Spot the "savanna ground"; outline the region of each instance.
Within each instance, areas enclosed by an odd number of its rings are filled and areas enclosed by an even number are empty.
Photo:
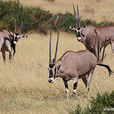
[[[7,62],[4,64],[2,60],[2,56],[0,56],[0,110],[1,114],[6,113],[12,113],[16,114],[18,113],[23,114],[27,113],[34,114],[40,114],[49,113],[58,114],[69,113],[70,110],[74,110],[78,103],[84,108],[89,102],[85,98],[86,93],[84,85],[80,79],[78,83],[77,94],[72,96],[72,86],[73,82],[71,81],[69,82],[70,94],[70,98],[67,102],[64,86],[62,80],[58,77],[53,84],[48,84],[48,55],[49,35],[42,35],[38,33],[28,33],[28,39],[22,39],[18,42],[17,47],[17,52],[14,58],[10,64],[7,56]],[[80,0],[78,2],[82,12],[87,4],[90,8],[94,9],[93,18],[91,13],[87,12],[83,16],[81,13],[81,17],[88,18],[89,15],[93,20],[102,21],[106,19],[110,19],[110,21],[113,21],[114,17],[112,12],[114,11],[113,4],[114,6],[114,1],[112,0],[103,2],[103,0],[86,0]],[[90,90],[89,95],[90,100],[93,95],[94,98],[98,92],[102,93],[107,92],[111,92],[114,88],[114,75],[109,77],[107,70],[101,67],[96,67],[92,81]],[[50,2],[43,0],[23,0],[25,1],[20,0],[24,5],[31,6],[39,6],[54,13],[60,12],[64,12],[68,11],[72,12],[72,3],[77,3],[77,1],[73,0],[66,0],[65,2],[61,0],[55,0],[55,2]],[[77,51],[80,50],[85,49],[83,45],[77,41],[74,35],[61,32],[60,34],[60,38],[58,54],[58,59],[66,50],[73,50]],[[110,46],[106,50],[106,58],[103,62],[107,64],[114,70],[114,61]],[[56,38],[56,33],[53,33],[52,48],[53,55],[54,55]],[[101,3],[99,5],[98,1]]]

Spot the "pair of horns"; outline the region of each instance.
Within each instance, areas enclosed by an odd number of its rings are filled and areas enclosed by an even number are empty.
[[[59,37],[59,31],[58,29],[57,38],[56,44],[55,55],[53,61],[51,59],[51,43],[52,35],[52,31],[50,31],[50,36],[49,49],[49,64],[52,63],[54,64],[56,62],[57,54],[58,47]]]
[[[22,31],[23,21],[20,26],[19,33],[23,32]],[[15,18],[15,34],[17,31],[17,23]]]
[[[73,5],[74,14],[75,20],[75,27],[79,27],[78,28],[80,27],[79,14],[79,9],[77,4],[77,20],[76,17],[76,12],[74,4]]]

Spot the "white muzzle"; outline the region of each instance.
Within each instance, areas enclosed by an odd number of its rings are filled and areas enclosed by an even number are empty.
[[[76,38],[78,39],[79,42],[81,39],[81,37]]]
[[[48,82],[53,83],[54,82],[54,78],[52,78],[54,77],[50,78],[49,77]]]
[[[15,44],[18,42],[14,41],[12,42]]]

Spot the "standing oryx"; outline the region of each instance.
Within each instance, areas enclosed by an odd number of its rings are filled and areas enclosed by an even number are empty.
[[[93,53],[99,58],[99,54],[97,53],[100,53],[102,48],[104,47],[102,57],[102,61],[104,57],[105,48],[106,48],[108,44],[111,44],[112,50],[113,53],[114,51],[114,26],[110,26],[98,27],[92,26],[80,27],[79,22],[79,10],[77,6],[77,11],[78,19],[77,26],[73,27],[70,26],[70,29],[76,32],[77,40],[83,43],[87,49]],[[74,11],[75,21],[76,23],[76,12],[74,6],[73,7]]]
[[[21,33],[16,33],[16,29],[15,29],[15,33],[12,32],[4,29],[2,30],[0,30],[0,51],[2,52],[3,60],[6,61],[5,52],[8,51],[9,51],[9,58],[10,60],[12,55],[11,52],[12,48],[13,50],[13,56],[15,54],[16,50],[15,49],[17,41],[21,38],[27,38],[27,36],[23,36],[19,35]],[[21,23],[20,32],[21,32],[22,25]],[[16,26],[14,27],[16,28]]]
[[[53,61],[51,58],[51,41],[52,33],[50,33],[50,37],[49,52],[49,77],[48,81],[51,83],[55,81],[53,80],[58,77],[60,77],[62,78],[66,89],[67,95],[67,100],[68,98],[68,91],[69,93],[68,86],[68,82],[69,80],[73,80],[74,82],[73,89],[73,93],[77,92],[76,91],[78,79],[82,79],[82,80],[84,83],[87,90],[87,96],[88,98],[88,93],[90,86],[90,82],[93,75],[93,72],[96,66],[97,65],[103,66],[104,67],[108,69],[109,75],[113,72],[112,71],[108,65],[102,64],[97,64],[97,57],[96,59],[95,55],[87,50],[77,51],[79,52],[72,51],[68,51],[66,52],[56,61],[58,46],[59,37],[59,33],[58,31],[57,40],[55,54]],[[88,77],[85,76],[88,75]]]

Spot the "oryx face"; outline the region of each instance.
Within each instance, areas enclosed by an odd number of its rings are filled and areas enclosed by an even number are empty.
[[[49,73],[49,77],[48,81],[49,83],[53,83],[56,76],[56,68],[54,64],[49,64],[49,69],[48,67]]]
[[[16,44],[18,42],[19,38],[19,33],[14,33],[13,36],[13,43]]]
[[[85,34],[83,33],[83,29],[86,27],[80,27],[80,22],[79,13],[79,9],[77,4],[77,15],[76,12],[75,7],[73,3],[74,16],[75,18],[75,27],[70,26],[69,29],[73,31],[75,31],[76,37],[77,35],[77,40],[79,41],[83,41],[81,40],[85,39]]]
[[[22,37],[19,33],[14,33],[13,36],[13,43],[16,44],[20,38],[26,38],[28,37],[23,35]]]
[[[86,34],[85,33],[85,27],[77,28],[70,26],[70,28],[69,26],[70,30],[74,31],[76,34],[77,40],[80,41],[85,38]]]
[[[55,72],[57,72],[55,64],[56,64],[57,51],[58,47],[59,36],[59,32],[58,30],[57,36],[57,40],[56,44],[55,55],[53,61],[51,58],[51,43],[52,31],[50,31],[50,36],[49,49],[49,69],[48,67],[49,73],[49,77],[48,82],[50,83],[54,82],[54,80],[56,76],[57,73]]]

